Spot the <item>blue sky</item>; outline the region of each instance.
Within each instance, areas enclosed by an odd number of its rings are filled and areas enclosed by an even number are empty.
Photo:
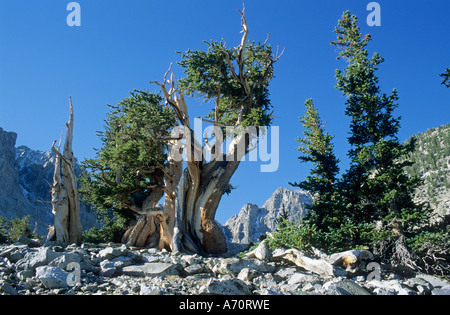
[[[242,8],[242,0],[193,0],[189,1],[117,0],[76,1],[81,5],[81,27],[69,27],[66,23],[68,0],[12,1],[0,0],[0,128],[18,133],[17,145],[26,145],[34,149],[49,150],[52,142],[58,138],[68,117],[68,97],[72,96],[75,113],[75,130],[74,151],[79,160],[94,156],[93,147],[100,147],[95,131],[102,130],[108,104],[116,104],[134,89],[158,90],[147,82],[153,80],[161,80],[170,63],[181,60],[176,51],[206,48],[202,41],[224,39],[229,46],[237,46],[241,37],[240,15],[235,11]],[[405,140],[411,135],[450,122],[450,89],[443,88],[439,74],[450,66],[450,0],[417,1],[391,0],[378,1],[381,7],[381,27],[369,27],[366,23],[368,0],[341,0],[291,1],[245,0],[246,13],[250,34],[249,39],[263,42],[270,33],[270,43],[286,49],[285,53],[276,65],[275,76],[270,88],[276,119],[274,124],[280,127],[280,167],[276,173],[259,173],[260,163],[244,162],[230,182],[239,188],[223,198],[216,217],[222,224],[248,201],[260,205],[279,187],[288,187],[288,181],[300,181],[309,173],[309,166],[300,164],[295,149],[298,145],[295,140],[303,132],[297,118],[303,114],[305,100],[312,97],[330,133],[335,135],[336,153],[342,161],[341,170],[347,169],[347,136],[349,121],[344,114],[345,100],[335,88],[335,70],[345,67],[342,61],[337,61],[335,48],[328,43],[335,39],[334,28],[343,11],[349,10],[358,16],[362,33],[371,33],[373,40],[368,48],[386,58],[378,73],[383,91],[389,93],[396,87],[400,97],[397,115],[402,116],[400,139]],[[212,107],[189,99],[191,117],[203,116]],[[177,77],[183,76],[180,67],[174,67]]]

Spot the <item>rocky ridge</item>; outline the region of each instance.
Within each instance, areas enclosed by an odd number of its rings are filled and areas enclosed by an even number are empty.
[[[23,217],[27,215],[38,217],[41,211],[42,205],[38,205],[34,206],[28,199],[24,197],[23,192],[20,187],[20,183],[18,174],[18,170],[15,159],[16,154],[15,147],[15,143],[17,138],[17,134],[12,132],[5,132],[0,127],[0,208],[0,216],[10,218]]]
[[[46,235],[48,231],[47,226],[53,224],[53,215],[51,211],[51,204],[45,203],[51,200],[50,185],[53,181],[53,177],[55,158],[55,154],[49,151],[45,152],[31,149],[25,146],[15,147],[17,134],[12,132],[6,132],[0,127],[0,216],[4,217],[8,219],[15,218],[21,218],[30,215],[30,226],[34,229],[36,233],[42,236]],[[97,213],[85,204],[81,202],[81,208],[80,212],[82,223],[85,230],[97,225]],[[77,174],[81,174],[81,168],[77,165],[75,170]]]
[[[415,195],[415,201],[420,204],[426,202],[435,213],[433,221],[439,221],[446,217],[450,217],[450,123],[436,128],[432,128],[424,132],[413,136],[409,141],[415,139],[416,142],[414,151],[408,154],[407,159],[413,163],[405,168],[408,174],[419,177],[423,182],[421,186],[417,188]]]
[[[130,248],[125,245],[110,244],[104,245],[83,244],[79,246],[72,245],[65,247],[54,245],[39,246],[33,241],[22,239],[22,243],[0,246],[0,293],[16,295],[318,295],[437,295],[450,294],[450,282],[436,277],[419,274],[405,277],[382,267],[378,278],[367,271],[368,263],[372,257],[369,251],[351,251],[330,256],[317,252],[315,257],[308,257],[297,251],[280,249],[270,252],[264,242],[254,251],[241,258],[205,257],[147,249]]]

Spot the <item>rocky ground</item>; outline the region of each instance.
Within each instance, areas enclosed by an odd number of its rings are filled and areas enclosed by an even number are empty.
[[[334,295],[437,295],[450,294],[450,282],[437,277],[420,274],[404,277],[376,264],[370,264],[371,254],[366,251],[352,251],[330,256],[319,253],[314,257],[308,257],[295,250],[283,250],[269,251],[264,243],[253,252],[243,258],[204,257],[179,253],[162,252],[154,249],[140,249],[114,244],[101,245],[85,244],[78,246],[63,247],[56,245],[37,246],[34,242],[28,242],[0,246],[0,294],[25,295],[209,295],[311,295],[319,294]]]

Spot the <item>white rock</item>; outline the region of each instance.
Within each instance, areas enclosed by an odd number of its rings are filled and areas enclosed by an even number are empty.
[[[345,252],[337,253],[332,255],[327,259],[329,263],[336,266],[340,266],[346,268],[359,262],[365,260],[369,260],[370,261],[374,259],[373,255],[370,251],[366,250],[350,250]]]
[[[288,283],[289,285],[300,283],[309,283],[314,284],[318,283],[318,278],[315,276],[309,275],[302,273],[295,273],[289,278]]]
[[[167,292],[165,289],[157,286],[152,286],[142,285],[140,288],[139,295],[160,295],[163,293]]]
[[[238,279],[230,279],[232,280],[226,279],[227,280],[210,279],[207,284],[200,289],[200,294],[215,295],[250,295],[251,292],[248,286],[242,281]]]
[[[262,241],[257,248],[250,252],[245,255],[245,257],[250,259],[254,258],[264,261],[269,259],[271,255],[271,252],[268,245],[267,245],[265,241]]]
[[[450,285],[446,285],[448,286],[445,286],[441,288],[434,289],[432,292],[432,295],[450,295]]]
[[[49,263],[54,259],[58,257],[63,254],[54,251],[47,247],[43,247],[36,250],[30,251],[26,254],[24,258],[17,262],[18,269],[25,270],[34,270],[38,267],[47,265]]]
[[[254,270],[247,268],[245,268],[241,270],[237,277],[239,279],[243,281],[250,281],[260,275],[260,273]]]
[[[124,275],[132,276],[133,277],[160,276],[175,275],[179,275],[178,266],[173,264],[165,263],[145,263],[147,264],[128,266],[129,267],[124,267],[122,271]]]
[[[320,260],[312,259],[306,256],[301,252],[295,249],[291,249],[281,252],[277,251],[276,254],[274,252],[273,257],[276,258],[281,259],[292,262],[299,267],[306,270],[324,277],[327,278],[331,278],[335,276],[335,268],[331,264],[324,260]]]
[[[38,279],[42,282],[47,289],[52,289],[67,288],[69,287],[68,282],[69,273],[56,267],[42,266],[36,269],[36,275]]]
[[[99,252],[99,257],[103,260],[111,260],[118,257],[127,255],[127,249],[125,245],[121,246],[123,247],[117,248],[107,247]]]
[[[253,269],[253,270],[261,272],[272,272],[274,269],[274,267],[270,265],[256,259],[250,259],[252,260],[244,259],[232,258],[223,259],[219,260],[219,263],[214,266],[212,270],[216,274],[220,274],[224,275],[229,274],[234,275],[238,275],[241,270],[245,268]]]

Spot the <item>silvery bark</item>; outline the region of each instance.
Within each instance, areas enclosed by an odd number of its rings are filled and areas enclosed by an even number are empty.
[[[79,197],[77,185],[77,179],[75,175],[75,161],[72,149],[74,121],[73,116],[73,106],[70,98],[70,115],[69,120],[66,124],[67,130],[63,153],[60,153],[61,140],[57,150],[55,147],[56,140],[52,146],[52,150],[56,155],[55,168],[51,196],[52,212],[54,215],[54,226],[50,228],[47,240],[54,240],[63,244],[81,244],[82,238],[82,229],[80,215],[80,210]]]

